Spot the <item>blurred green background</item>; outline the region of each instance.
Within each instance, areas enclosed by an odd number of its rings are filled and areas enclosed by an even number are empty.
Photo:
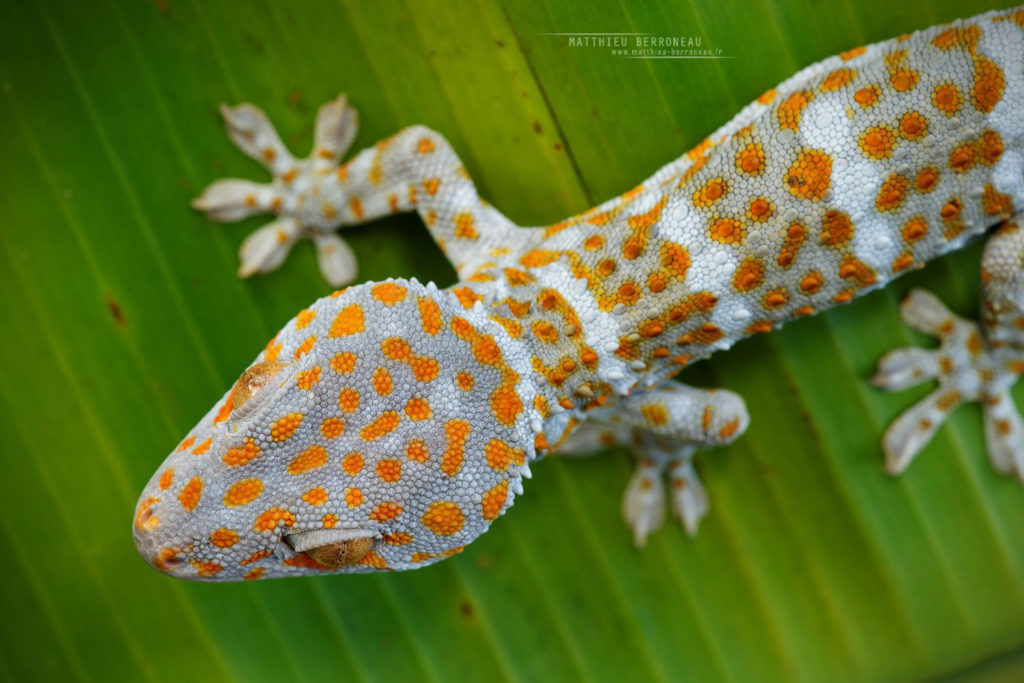
[[[236,280],[236,247],[261,219],[225,228],[189,210],[188,203],[210,180],[229,175],[265,180],[262,170],[231,147],[215,109],[219,102],[251,101],[265,108],[292,149],[306,153],[318,104],[344,91],[363,115],[357,149],[417,122],[447,135],[487,198],[521,224],[549,223],[632,187],[798,68],[844,49],[1007,4],[987,1],[737,2],[719,0],[551,2],[269,2],[2,0],[0,7],[0,448],[0,679],[126,680],[575,680],[1020,680],[1024,675],[1024,490],[988,467],[978,407],[962,408],[901,479],[883,476],[879,440],[887,422],[928,390],[883,395],[866,384],[878,357],[892,347],[928,341],[904,329],[896,313],[901,294],[914,284],[932,288],[959,313],[975,315],[979,248],[969,248],[856,303],[745,343],[686,373],[686,381],[740,391],[750,406],[753,425],[734,446],[699,458],[713,510],[694,541],[672,523],[636,553],[618,511],[632,463],[621,451],[583,461],[545,460],[514,509],[462,555],[414,573],[198,586],[161,577],[136,556],[129,528],[136,496],[155,467],[288,318],[327,290],[307,242],[271,277]],[[366,280],[409,275],[449,284],[454,275],[414,215],[347,231]],[[612,57],[606,49],[571,48],[554,32],[636,32],[696,36],[731,59],[645,61]]]

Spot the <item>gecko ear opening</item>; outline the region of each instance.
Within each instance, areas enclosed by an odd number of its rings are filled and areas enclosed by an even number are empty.
[[[294,551],[304,553],[320,564],[332,567],[339,567],[357,563],[367,555],[377,542],[371,531],[359,529],[320,529],[284,535],[283,539]]]

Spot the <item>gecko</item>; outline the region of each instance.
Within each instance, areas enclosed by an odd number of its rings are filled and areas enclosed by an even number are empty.
[[[935,390],[896,419],[881,439],[888,473],[902,473],[957,405],[981,402],[988,455],[997,471],[1024,480],[1024,424],[1009,392],[1024,366],[1024,7],[980,15],[839,54],[804,69],[755,100],[704,141],[633,189],[577,216],[536,228],[519,227],[482,199],[451,145],[436,131],[413,125],[342,162],[357,133],[358,117],[343,95],[318,110],[312,154],[299,160],[286,149],[265,114],[250,103],[221,109],[231,140],[273,174],[269,185],[234,178],[213,182],[193,204],[213,220],[227,222],[266,212],[277,218],[243,240],[239,275],[271,272],[303,236],[314,241],[322,274],[338,290],[303,309],[271,339],[233,385],[158,468],[140,496],[133,519],[134,544],[147,563],[172,577],[213,581],[404,570],[426,566],[462,551],[514,503],[534,461],[550,454],[583,454],[619,443],[634,451],[638,463],[621,505],[637,546],[660,527],[668,506],[692,536],[710,503],[692,462],[697,451],[731,443],[751,422],[742,398],[729,390],[693,388],[672,379],[681,370],[744,339],[855,299],[985,235],[980,323],[957,317],[929,292],[912,289],[900,308],[905,323],[940,340],[937,348],[900,348],[882,357],[873,384],[891,391],[934,380]],[[355,278],[356,260],[337,229],[414,210],[457,271],[458,283],[444,289],[409,278],[346,286]]]

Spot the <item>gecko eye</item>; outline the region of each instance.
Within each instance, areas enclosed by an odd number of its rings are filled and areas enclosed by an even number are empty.
[[[238,379],[232,389],[233,406],[236,411],[246,404],[268,384],[270,380],[282,371],[289,364],[276,361],[265,361],[249,367]]]
[[[376,540],[368,531],[355,529],[349,530],[340,529],[336,530],[315,530],[286,535],[283,540],[297,552],[302,552],[320,564],[333,567],[339,567],[357,563],[367,555],[375,544]]]
[[[374,539],[370,537],[361,537],[333,543],[308,549],[304,552],[318,563],[328,566],[337,567],[354,564],[362,559],[370,551],[374,544]]]

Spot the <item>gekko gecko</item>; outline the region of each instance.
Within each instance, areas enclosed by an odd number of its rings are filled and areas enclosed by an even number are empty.
[[[874,383],[891,391],[936,379],[937,389],[891,424],[882,441],[889,473],[902,472],[957,405],[978,400],[983,406],[988,454],[997,470],[1024,479],[1024,425],[1008,391],[1024,367],[1024,243],[1018,210],[1024,203],[1024,9],[991,13],[849,51],[808,67],[753,102],[705,141],[633,189],[577,216],[540,228],[522,229],[480,198],[460,159],[440,133],[414,125],[340,163],[356,134],[357,116],[342,96],[320,108],[311,156],[294,159],[260,109],[248,104],[222,110],[232,141],[270,169],[272,184],[227,179],[211,184],[194,205],[216,220],[231,221],[266,211],[279,217],[244,241],[240,275],[272,271],[303,235],[315,241],[324,277],[338,288],[354,277],[355,259],[334,230],[398,212],[416,211],[457,270],[460,282],[444,289],[412,279],[365,283],[335,292],[303,309],[270,341],[240,378],[158,469],[140,497],[132,528],[138,550],[151,565],[175,577],[216,581],[419,568],[461,551],[512,504],[534,460],[551,452],[582,453],[616,441],[634,450],[640,463],[623,499],[623,513],[639,545],[663,521],[666,476],[670,506],[692,534],[709,503],[691,462],[697,450],[736,440],[750,422],[743,400],[730,391],[696,389],[669,380],[682,369],[744,338],[851,300],[991,231],[982,261],[981,325],[954,316],[930,293],[913,290],[901,308],[906,323],[941,340],[938,349],[901,348],[882,358]]]

